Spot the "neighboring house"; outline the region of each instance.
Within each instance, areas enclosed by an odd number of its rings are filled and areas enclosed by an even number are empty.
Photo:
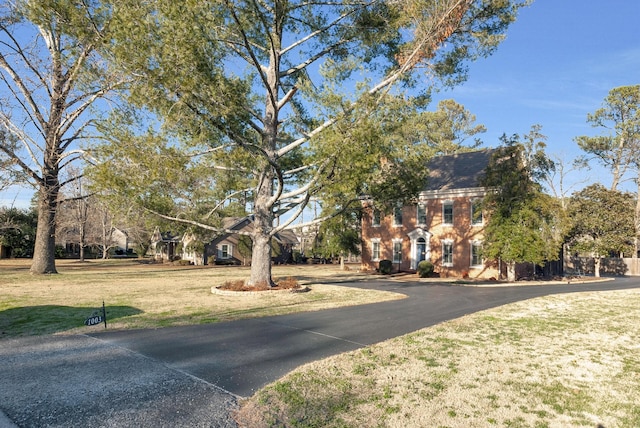
[[[487,191],[480,184],[490,159],[496,150],[489,149],[473,152],[442,156],[433,159],[427,166],[429,174],[425,189],[419,193],[416,203],[398,207],[391,213],[382,213],[375,208],[375,201],[366,201],[362,222],[362,269],[372,270],[378,268],[379,261],[385,259],[392,260],[394,271],[416,271],[419,261],[428,260],[434,264],[435,271],[443,277],[499,278],[499,271],[497,262],[483,260],[481,256],[485,218],[481,209],[481,203]]]
[[[123,230],[117,228],[113,228],[112,232],[111,239],[115,246],[115,251],[117,255],[123,255],[128,253],[133,250],[133,245],[127,232]]]
[[[206,260],[204,256],[205,243],[192,233],[185,233],[182,237],[181,241],[177,249],[181,253],[179,257],[183,260],[188,260],[193,265],[202,265],[206,264]]]
[[[217,237],[205,246],[205,260],[209,263],[214,260],[216,264],[226,264],[249,265],[251,262],[250,239],[247,235],[236,233],[227,233]],[[293,249],[299,245],[299,241],[294,232],[287,229],[276,234],[273,239],[273,247],[274,247],[272,259],[273,263],[290,263],[292,260],[292,255]],[[253,221],[251,216],[236,218],[225,218],[222,225],[225,229],[234,231],[250,233],[253,227]]]
[[[203,242],[190,232],[182,235],[175,235],[170,232],[161,233],[157,226],[151,240],[150,253],[158,261],[166,262],[180,259],[189,261],[193,265],[212,264],[251,265],[251,251],[250,236],[238,233],[223,233],[207,243]],[[288,230],[280,232],[274,236],[273,243],[274,249],[272,259],[274,263],[288,263],[292,261],[292,253],[299,243],[298,239],[293,232]],[[242,232],[251,232],[253,225],[251,216],[237,218],[224,218],[222,226],[226,230]]]
[[[160,232],[159,228],[156,226],[151,238],[151,244],[148,251],[156,261],[165,262],[173,261],[182,256],[178,253],[178,247],[183,238],[178,235],[175,235],[170,232]]]
[[[163,262],[169,262],[179,260],[187,260],[194,265],[200,265],[204,264],[204,260],[203,253],[205,245],[192,233],[185,233],[181,235],[174,234],[171,232],[161,232],[157,226],[151,238],[151,243],[148,252],[156,261]]]

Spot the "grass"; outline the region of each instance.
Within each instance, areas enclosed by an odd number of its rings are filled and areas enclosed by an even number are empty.
[[[245,401],[237,415],[240,426],[250,428],[275,427],[533,427],[640,427],[640,290],[548,296],[474,314],[361,349],[302,366]],[[402,297],[397,294],[347,288],[330,282],[370,280],[371,276],[354,272],[342,272],[331,266],[274,267],[274,275],[284,278],[293,277],[313,290],[307,294],[279,292],[245,296],[225,296],[211,293],[211,287],[248,276],[245,268],[204,268],[146,264],[130,261],[58,262],[60,275],[33,276],[28,273],[28,261],[0,260],[0,338],[57,333],[83,333],[104,326],[84,327],[83,321],[106,302],[109,328],[142,328],[205,323],[358,304]]]
[[[302,266],[274,266],[274,276],[284,278],[296,278],[300,284],[312,288],[308,293],[267,292],[256,295],[230,296],[212,294],[211,288],[230,281],[248,278],[248,268],[236,267],[196,267],[141,263],[136,260],[116,260],[80,262],[68,260],[57,260],[59,274],[39,276],[29,274],[29,260],[0,260],[0,338],[58,333],[78,333],[104,328],[103,324],[86,328],[83,321],[106,303],[108,329],[150,328],[229,321],[237,319],[315,310],[368,303],[405,297],[396,293],[357,289],[331,284],[337,280],[352,281],[371,279],[371,275],[354,272],[344,272],[332,265]]]
[[[268,427],[531,427],[639,427],[640,420],[640,290],[632,290],[551,296],[517,303],[467,316],[375,345],[302,366],[278,381],[264,388],[244,402],[237,416],[241,427],[255,428]]]

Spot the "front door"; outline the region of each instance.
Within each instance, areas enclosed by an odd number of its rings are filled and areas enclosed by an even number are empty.
[[[417,263],[418,263],[426,259],[426,242],[424,238],[419,238],[416,242],[416,249]]]
[[[407,234],[410,239],[411,245],[411,269],[416,270],[419,262],[430,259],[430,239],[432,235],[428,231],[424,231],[422,228],[418,228]]]

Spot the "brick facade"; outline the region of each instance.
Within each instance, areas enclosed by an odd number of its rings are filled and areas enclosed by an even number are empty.
[[[393,271],[416,272],[418,262],[425,259],[432,262],[437,273],[442,277],[499,278],[498,265],[493,261],[482,260],[480,250],[482,243],[486,213],[481,214],[480,203],[487,191],[482,187],[457,187],[461,184],[477,183],[479,174],[483,173],[492,151],[483,151],[443,157],[430,166],[431,186],[420,193],[415,204],[401,207],[401,220],[397,212],[377,214],[374,201],[366,201],[362,222],[362,267],[366,270],[376,270],[381,259],[393,260]],[[442,174],[445,169],[449,174]]]

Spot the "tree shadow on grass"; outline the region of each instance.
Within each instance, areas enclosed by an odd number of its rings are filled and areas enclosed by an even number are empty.
[[[360,275],[360,276],[349,277],[347,273],[347,277],[343,277],[339,275],[333,277],[327,276],[299,275],[290,275],[294,278],[303,283],[333,284],[362,283],[370,282],[379,279],[391,279],[391,276],[386,276],[382,277],[377,274],[373,274],[364,276]],[[282,276],[274,275],[274,278],[283,279],[287,277],[286,275]]]
[[[78,307],[55,305],[42,305],[40,306],[32,306],[12,308],[0,311],[0,338],[44,335],[62,332],[81,327],[85,327],[85,320],[94,315],[102,315],[102,306],[90,307]],[[142,313],[143,311],[134,307],[126,306],[106,306],[107,326],[110,321]],[[94,329],[100,326],[93,326],[86,329]]]

